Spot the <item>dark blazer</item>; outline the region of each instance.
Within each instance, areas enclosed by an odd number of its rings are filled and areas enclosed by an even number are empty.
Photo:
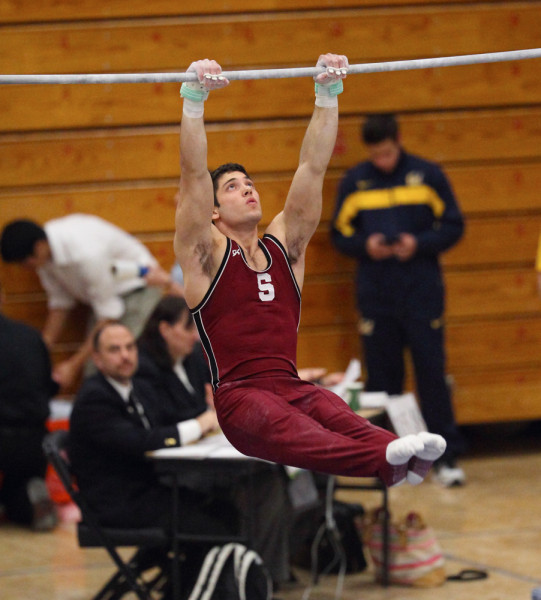
[[[196,346],[194,352],[185,359],[184,364],[187,376],[194,389],[194,394],[189,392],[172,368],[161,368],[143,348],[139,350],[139,367],[133,379],[148,386],[152,389],[152,394],[149,398],[151,405],[147,407],[155,414],[159,424],[165,424],[178,423],[196,417],[208,409],[205,399],[205,383],[210,383],[210,374],[200,346]]]
[[[156,425],[157,418],[150,410],[144,409],[152,429],[146,430],[138,414],[130,414],[125,402],[100,372],[84,381],[76,398],[70,420],[69,454],[79,487],[92,507],[97,511],[99,519],[103,524],[128,525],[135,523],[140,525],[153,524],[155,520],[152,511],[163,511],[163,506],[157,506],[161,502],[153,501],[150,496],[164,492],[163,496],[168,502],[169,496],[159,483],[151,463],[145,456],[145,452],[165,447],[180,446],[177,425],[163,426]],[[151,392],[142,382],[134,382],[134,391],[142,402]]]
[[[51,379],[51,364],[48,351],[39,332],[26,324],[11,319],[0,314],[0,427],[43,427],[49,413],[49,400],[58,392],[58,385]]]

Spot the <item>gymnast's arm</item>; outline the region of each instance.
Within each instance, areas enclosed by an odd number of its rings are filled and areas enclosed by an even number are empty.
[[[212,225],[213,199],[213,187],[207,164],[207,140],[203,117],[204,103],[209,90],[223,87],[229,83],[225,78],[217,79],[222,69],[215,61],[206,59],[192,63],[187,71],[197,73],[199,83],[183,84],[181,91],[184,101],[180,140],[180,162],[181,174],[175,222],[176,228],[174,243],[176,257],[183,271],[186,297],[189,306],[195,306],[204,295],[213,271],[212,265],[215,242]]]
[[[327,67],[327,71],[317,76],[316,81],[320,85],[313,114],[305,135],[300,152],[299,165],[295,174],[282,212],[277,215],[267,230],[283,242],[288,252],[299,285],[302,284],[304,265],[304,254],[309,241],[320,220],[322,204],[322,190],[325,174],[335,145],[338,123],[338,104],[335,96],[326,97],[326,101],[320,102],[320,94],[327,91],[329,85],[340,84],[346,73],[348,62],[345,56],[327,54],[319,57],[317,65]],[[328,67],[341,70],[329,75]]]

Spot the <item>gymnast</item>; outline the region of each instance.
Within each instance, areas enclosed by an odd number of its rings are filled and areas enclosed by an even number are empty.
[[[299,379],[296,367],[297,331],[299,323],[306,248],[321,218],[323,180],[335,144],[338,122],[338,100],[349,65],[346,56],[326,54],[319,57],[315,79],[315,107],[300,150],[300,158],[282,211],[273,218],[261,239],[257,235],[262,212],[258,191],[243,165],[228,162],[210,173],[207,166],[207,141],[204,122],[204,103],[210,91],[230,84],[216,61],[206,59],[193,62],[187,71],[196,73],[198,81],[182,84],[183,110],[180,140],[181,167],[180,198],[176,212],[175,252],[184,274],[185,296],[197,326],[210,368],[219,423],[226,437],[241,453],[283,464],[335,475],[379,477],[387,486],[395,486],[407,481],[416,485],[424,479],[433,461],[443,454],[446,444],[443,437],[425,432],[400,438],[354,413],[341,398],[326,389]]]

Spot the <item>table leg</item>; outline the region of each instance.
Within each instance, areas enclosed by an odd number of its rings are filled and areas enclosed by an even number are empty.
[[[179,528],[179,475],[176,471],[173,478],[172,501],[172,555],[171,571],[173,598],[181,598],[180,564],[180,555]]]
[[[382,488],[383,496],[383,506],[384,510],[383,529],[383,572],[382,583],[385,587],[389,586],[390,548],[389,549],[390,538],[390,516],[388,504],[388,489],[384,484]]]

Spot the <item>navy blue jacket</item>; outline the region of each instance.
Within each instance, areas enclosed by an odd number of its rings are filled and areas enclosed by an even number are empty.
[[[438,256],[457,242],[463,234],[464,222],[450,184],[442,170],[437,164],[402,151],[398,164],[392,173],[384,173],[368,161],[360,163],[346,172],[339,186],[331,234],[333,243],[339,251],[358,260],[356,283],[358,308],[365,318],[385,314],[400,317],[424,317],[432,319],[441,317],[444,309],[444,288]],[[418,244],[416,253],[409,261],[401,262],[394,258],[378,261],[372,260],[366,252],[366,240],[372,233],[382,233],[391,241],[403,232],[415,235]]]

